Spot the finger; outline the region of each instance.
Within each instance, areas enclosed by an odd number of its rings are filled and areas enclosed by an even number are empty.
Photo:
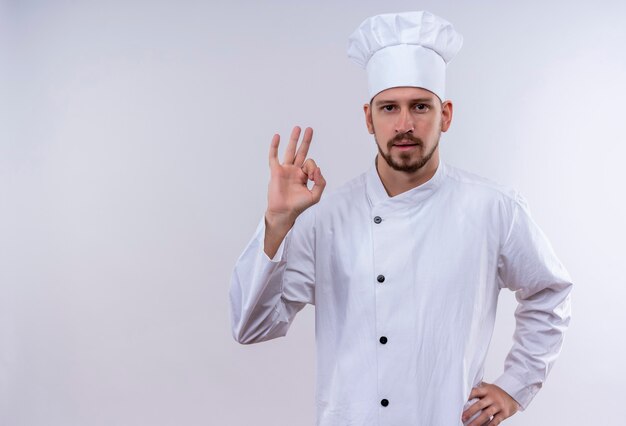
[[[474,403],[462,413],[462,421],[466,421],[474,416],[481,408],[478,403]]]
[[[468,419],[472,418],[475,414],[484,408],[490,405],[490,400],[483,398],[470,405],[463,413],[462,418],[465,422]]]
[[[304,133],[303,139],[297,151],[294,163],[296,166],[304,163],[309,149],[313,134],[313,128],[307,127]]]
[[[318,167],[313,159],[309,158],[304,163],[301,168],[304,173],[306,174],[309,179],[313,180],[313,175],[315,171]]]
[[[489,422],[491,418],[491,417],[495,415],[497,411],[498,410],[492,407],[488,407],[490,408],[483,410],[483,411],[475,420],[471,422],[468,426],[481,426]]]
[[[490,422],[489,422],[487,426],[496,426],[500,424],[505,418],[505,417],[499,414],[495,416],[494,417]]]
[[[468,399],[469,400],[473,399],[474,398],[479,398],[485,396],[488,392],[488,387],[479,386],[473,388]]]
[[[269,163],[270,167],[275,166],[273,165],[279,164],[278,159],[278,149],[280,140],[280,136],[279,134],[275,134],[272,139],[270,146],[269,155]]]
[[[301,130],[300,126],[295,126],[292,131],[288,145],[285,152],[283,164],[294,164],[297,142],[300,136]]]
[[[319,167],[317,167],[313,177],[314,185],[311,189],[312,194],[315,202],[318,202],[321,198],[322,193],[326,185],[326,181],[322,175]]]
[[[482,426],[486,424],[489,421],[490,417],[484,413],[483,413],[475,419],[470,423],[466,426]]]

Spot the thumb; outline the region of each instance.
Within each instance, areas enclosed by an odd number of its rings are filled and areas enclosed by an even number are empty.
[[[316,167],[316,168],[313,172],[312,180],[314,181],[314,185],[311,189],[311,192],[315,201],[318,202],[321,198],[322,193],[326,185],[325,178],[322,176],[320,167]]]

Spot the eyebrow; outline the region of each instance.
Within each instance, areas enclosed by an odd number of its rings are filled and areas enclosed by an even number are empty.
[[[397,100],[389,99],[380,99],[376,101],[375,101],[374,105],[377,106],[388,104],[398,103],[398,101]],[[409,103],[433,103],[433,100],[430,98],[418,98],[416,99],[411,99],[410,98]]]

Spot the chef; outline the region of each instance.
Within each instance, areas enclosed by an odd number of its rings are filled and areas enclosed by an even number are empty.
[[[279,135],[272,137],[269,156],[270,178],[267,209],[252,239],[235,265],[230,292],[233,336],[239,343],[250,344],[284,336],[297,313],[307,304],[315,305],[317,364],[317,425],[408,426],[498,425],[519,410],[525,410],[544,383],[559,353],[570,318],[571,279],[530,214],[527,203],[518,192],[441,162],[438,147],[441,134],[450,128],[454,104],[445,97],[445,68],[461,48],[462,38],[448,22],[426,11],[377,15],[365,20],[349,38],[348,56],[365,69],[368,77],[368,102],[363,106],[366,125],[379,149],[370,169],[321,199],[326,182],[320,168],[307,155],[314,131],[294,127],[281,162],[278,157]],[[483,382],[485,360],[494,326],[499,291],[505,288],[514,291],[518,303],[512,347],[506,358],[503,373],[492,383]]]

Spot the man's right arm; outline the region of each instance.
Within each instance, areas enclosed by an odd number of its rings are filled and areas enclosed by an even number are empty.
[[[307,129],[300,147],[295,151],[301,130],[295,127],[285,153],[285,160],[281,165],[277,157],[279,136],[275,135],[272,141],[269,159],[271,174],[268,192],[268,208],[254,236],[237,262],[232,279],[230,293],[232,328],[234,338],[241,343],[253,343],[285,335],[296,313],[307,303],[313,303],[314,267],[314,225],[313,214],[301,214],[308,208],[319,201],[326,182],[314,161],[306,158],[312,135],[312,129]],[[311,180],[315,185],[309,190],[306,183]]]

